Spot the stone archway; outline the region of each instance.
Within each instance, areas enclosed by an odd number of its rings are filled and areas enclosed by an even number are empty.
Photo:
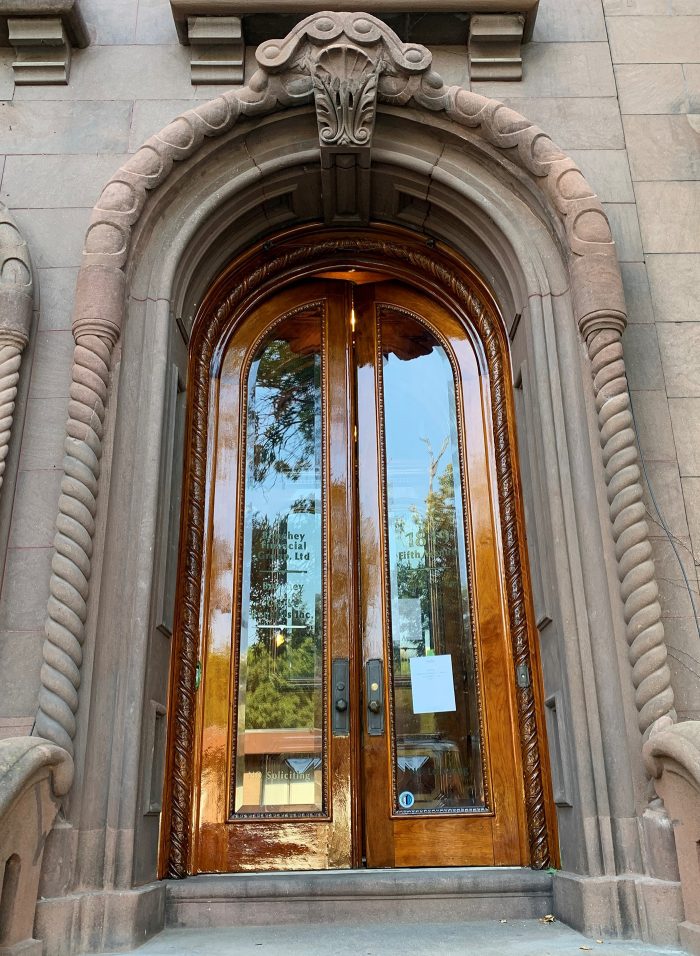
[[[174,163],[191,158],[207,139],[224,135],[243,117],[260,116],[316,100],[326,194],[332,194],[337,155],[352,157],[360,201],[351,214],[361,221],[363,181],[370,162],[372,134],[377,102],[442,115],[457,128],[472,130],[487,143],[506,154],[536,184],[543,203],[561,225],[566,243],[575,317],[590,357],[613,532],[640,729],[645,735],[658,717],[675,716],[658,596],[644,512],[621,341],[626,319],[621,282],[613,240],[602,206],[573,161],[554,145],[545,133],[505,106],[458,87],[447,88],[430,67],[430,53],[416,44],[402,44],[382,22],[366,14],[324,13],[306,18],[284,41],[263,43],[256,54],[260,68],[245,89],[225,94],[183,115],[145,143],[104,188],[91,218],[79,277],[73,327],[76,342],[65,448],[66,455],[51,581],[39,707],[34,732],[72,752],[90,585],[91,560],[111,354],[122,330],[131,236],[149,195],[168,178]],[[349,108],[350,72],[361,105],[357,112]],[[339,204],[328,202],[325,216],[332,221]],[[348,54],[352,54],[353,68],[348,72]]]

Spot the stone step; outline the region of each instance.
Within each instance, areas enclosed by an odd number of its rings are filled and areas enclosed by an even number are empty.
[[[168,929],[149,940],[134,952],[134,956],[408,956],[533,956],[582,956],[586,952],[594,956],[670,956],[679,952],[635,941],[588,938],[558,922],[543,922],[539,920],[504,920],[483,921],[419,922],[408,926],[403,922],[344,924],[336,922],[326,924],[196,929]]]
[[[291,924],[358,923],[391,921],[405,923],[539,918],[552,911],[552,879],[550,874],[529,869],[508,867],[501,868],[402,869],[214,875],[195,876],[181,881],[168,881],[166,888],[166,925],[170,927],[205,928]]]

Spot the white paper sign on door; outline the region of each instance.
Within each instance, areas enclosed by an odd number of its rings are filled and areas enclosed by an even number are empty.
[[[456,710],[452,664],[451,655],[430,656],[410,658],[410,663],[413,709],[414,714],[446,712]]]

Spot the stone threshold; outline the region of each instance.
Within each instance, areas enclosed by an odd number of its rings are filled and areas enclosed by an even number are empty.
[[[449,868],[359,870],[217,875],[203,875],[166,883],[166,926],[193,928],[308,923],[402,920],[407,922],[491,919],[529,919],[541,917],[552,911],[552,877],[550,873],[521,868]]]

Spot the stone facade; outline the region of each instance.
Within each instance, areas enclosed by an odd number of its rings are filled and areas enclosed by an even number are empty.
[[[451,227],[440,211],[441,194],[466,183],[505,236],[513,196],[532,210],[512,213],[512,246],[529,233],[548,278],[540,317],[530,294],[519,338],[512,327],[514,371],[523,384],[523,476],[528,487],[528,532],[547,698],[559,720],[548,729],[561,751],[555,770],[564,873],[554,885],[561,918],[586,928],[673,942],[683,915],[668,819],[651,797],[640,751],[656,719],[700,720],[700,645],[697,567],[700,563],[700,316],[700,9],[696,0],[541,0],[531,40],[522,47],[523,77],[516,81],[471,79],[467,45],[432,44],[433,66],[445,82],[485,97],[479,119],[437,101],[444,87],[413,89],[413,165],[428,170],[424,198],[417,198],[419,175],[401,196],[413,195],[405,222],[448,237]],[[301,157],[318,156],[318,135],[307,109],[296,125],[254,119],[292,98],[278,92],[264,111],[245,93],[241,132],[215,131],[220,108],[203,105],[231,88],[198,83],[188,48],[180,42],[168,0],[79,0],[91,45],[74,51],[67,85],[17,83],[16,51],[0,46],[0,195],[11,228],[25,240],[31,259],[10,274],[25,312],[33,289],[34,319],[5,343],[4,266],[0,278],[0,375],[9,376],[3,392],[0,509],[0,546],[5,550],[0,602],[0,737],[21,738],[35,732],[75,754],[76,776],[59,826],[48,842],[37,931],[63,932],[70,941],[61,953],[134,942],[142,925],[157,930],[163,909],[162,891],[154,881],[157,831],[128,800],[108,801],[117,780],[140,786],[148,707],[164,703],[167,660],[147,633],[149,600],[138,596],[157,571],[144,557],[158,535],[160,424],[130,408],[129,386],[147,396],[138,349],[164,370],[169,315],[185,318],[209,274],[177,295],[157,271],[158,229],[174,236],[175,222],[207,221],[216,189],[240,181],[251,196],[291,142]],[[586,467],[561,479],[570,498],[559,513],[539,485],[537,441],[552,441],[551,466],[567,430],[569,458],[584,438]],[[560,370],[570,369],[577,392],[548,405],[526,388],[539,345],[556,342]],[[606,267],[607,230],[580,218],[592,205],[562,174],[578,165],[610,221],[626,297],[627,328],[618,346],[625,311],[616,290],[617,267]],[[490,277],[505,312],[517,301],[516,254],[491,265],[493,254],[474,245],[474,259]],[[571,608],[545,557],[549,535],[561,537],[575,527],[582,555],[571,554]],[[378,116],[374,150],[386,165],[401,152],[401,110],[408,97]],[[115,939],[107,903],[62,903],[80,887],[120,889],[122,938]],[[141,506],[124,477],[135,451],[124,430],[132,426],[149,462]],[[176,168],[168,178],[149,169],[139,146],[163,129],[150,151],[199,175],[191,187]],[[382,171],[364,198],[371,215],[389,217],[391,179]],[[483,175],[459,156],[449,123],[461,124],[470,150],[494,167]],[[640,505],[633,460],[619,457],[634,425],[642,456]],[[120,586],[127,587],[129,636],[104,617],[117,607]],[[695,910],[686,893],[685,946],[696,946]],[[195,133],[196,151],[169,122],[184,112]],[[110,247],[109,222],[133,236],[123,251]],[[42,672],[48,606],[50,642],[73,662],[64,668],[50,649]],[[496,118],[487,100],[499,100],[529,120]],[[576,748],[588,708],[598,723],[585,747]],[[245,50],[244,83],[258,68],[252,44]],[[652,773],[663,778],[662,733],[658,733]],[[576,318],[587,350],[559,327]],[[119,578],[119,564],[128,560],[142,565],[139,576]],[[324,209],[310,199],[297,218],[323,218]],[[492,227],[464,210],[469,235]],[[560,148],[542,146],[529,124],[540,126]],[[64,466],[65,421],[77,452]],[[550,184],[516,194],[517,177]],[[585,564],[588,545],[604,557],[597,571]],[[142,667],[141,683],[108,679]],[[121,200],[121,182],[138,196],[132,209]],[[232,148],[227,161],[216,152],[220,132]],[[127,741],[114,743],[104,727],[121,726]],[[232,252],[222,239],[214,250],[222,265]],[[591,632],[575,653],[565,638]],[[607,740],[610,725],[619,726],[624,745]],[[657,789],[671,809],[670,784]],[[590,251],[596,271],[578,265]],[[646,520],[654,565],[646,560]],[[268,206],[268,231],[276,222],[275,206]],[[678,805],[698,807],[686,791]],[[682,878],[690,865],[679,846]],[[251,226],[249,242],[265,231]],[[153,386],[156,409],[165,401]]]

